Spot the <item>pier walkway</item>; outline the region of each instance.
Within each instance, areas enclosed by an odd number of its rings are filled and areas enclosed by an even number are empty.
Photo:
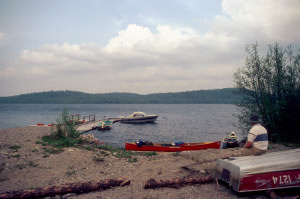
[[[83,132],[88,132],[86,131],[94,130],[97,126],[99,124],[100,120],[98,120],[96,121],[83,123],[83,124],[78,125],[77,130]]]
[[[95,130],[100,122],[102,121],[109,120],[113,121],[113,123],[117,122],[121,119],[117,118],[104,118],[102,119],[93,121],[85,122],[79,125],[78,124],[77,130],[83,133],[86,132],[93,130]]]

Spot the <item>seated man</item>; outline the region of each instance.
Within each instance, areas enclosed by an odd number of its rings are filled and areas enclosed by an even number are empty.
[[[256,155],[260,155],[265,153],[268,147],[268,134],[266,129],[260,124],[261,122],[258,115],[252,115],[249,122],[251,122],[252,126],[252,127],[249,132],[247,141],[244,147],[244,148],[238,150],[234,152],[233,156],[239,156]]]

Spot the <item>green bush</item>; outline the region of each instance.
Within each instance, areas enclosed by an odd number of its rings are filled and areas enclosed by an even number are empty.
[[[134,163],[138,161],[138,159],[136,158],[130,158],[129,157],[128,162]]]
[[[104,162],[105,160],[105,159],[101,157],[95,156],[93,159],[94,161],[99,162]]]
[[[149,157],[157,155],[157,153],[153,151],[154,152],[139,152],[138,154],[140,155]]]
[[[22,147],[18,145],[15,145],[8,147],[13,150],[17,151]]]
[[[293,53],[291,45],[284,49],[277,43],[273,46],[270,45],[265,56],[260,56],[257,44],[247,46],[246,50],[248,54],[245,65],[237,70],[234,74],[234,81],[235,85],[239,90],[243,100],[238,104],[239,114],[235,116],[239,119],[239,127],[245,132],[247,132],[250,126],[248,119],[251,114],[255,113],[259,115],[268,131],[270,140],[276,142],[287,142],[299,143],[300,137],[299,129],[300,129],[300,72],[300,51],[296,54]]]
[[[85,141],[79,138],[80,134],[77,130],[76,128],[75,121],[71,123],[68,119],[68,111],[65,107],[57,120],[56,131],[51,130],[53,131],[50,135],[46,135],[42,137],[42,141],[36,141],[37,144],[41,144],[44,146],[48,145],[53,147],[52,149],[46,148],[44,148],[45,151],[49,153],[53,154],[61,152],[63,147],[72,147],[76,145],[81,144]]]
[[[51,135],[51,137],[58,139],[67,138],[65,137],[72,138],[78,138],[80,135],[79,131],[77,131],[76,123],[77,125],[78,121],[74,120],[70,120],[68,114],[69,116],[69,113],[66,107],[65,107],[62,112],[58,119],[55,121],[57,122],[56,129]]]

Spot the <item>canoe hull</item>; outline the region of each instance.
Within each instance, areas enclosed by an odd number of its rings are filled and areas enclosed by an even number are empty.
[[[162,146],[157,144],[151,145],[143,145],[139,147],[136,143],[125,143],[125,148],[126,150],[139,151],[149,151],[168,152],[174,152],[187,151],[196,150],[215,149],[219,149],[220,147],[221,141],[217,141],[215,142],[211,142],[191,143],[185,143],[184,145],[180,146]]]
[[[296,169],[294,170],[276,171],[272,172],[256,174],[248,175],[243,178],[240,183],[241,184],[238,190],[240,192],[254,191],[263,190],[274,189],[285,188],[289,188],[300,187],[300,169]]]
[[[221,159],[217,161],[216,170],[216,178],[226,182],[232,187],[232,189],[238,192],[246,192],[276,189],[300,187],[300,148],[291,150],[267,153],[263,155],[258,156],[254,156],[234,157],[224,160]]]

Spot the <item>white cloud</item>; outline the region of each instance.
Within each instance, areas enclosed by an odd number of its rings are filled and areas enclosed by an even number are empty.
[[[20,62],[24,64],[28,67],[33,67],[27,70],[28,73],[34,75],[56,75],[60,73],[65,74],[64,72],[68,72],[71,74],[75,72],[80,73],[85,70],[89,70],[94,64],[100,62],[98,55],[99,47],[93,44],[72,45],[65,43],[61,45],[56,44],[52,45],[44,45],[34,50],[25,50],[21,53],[20,58]]]
[[[275,0],[277,1],[269,0],[261,1],[263,0],[222,0],[222,8],[227,17],[217,16],[213,28],[213,32],[225,32],[229,35],[235,36],[239,38],[243,41],[250,42],[265,40],[272,43],[276,42],[285,43],[294,43],[295,39],[299,43],[300,28],[299,24],[300,16],[300,2],[297,0]]]
[[[0,77],[3,77],[8,78],[13,77],[17,75],[17,72],[15,68],[16,67],[10,66],[3,69],[5,70],[1,71],[0,72]]]
[[[8,41],[8,37],[6,33],[5,32],[1,32],[0,30],[0,46],[1,46],[5,45]]]
[[[126,30],[123,30],[118,33],[118,37],[112,38],[104,49],[107,53],[121,53],[125,55],[130,55],[131,51],[137,45],[141,42],[145,41],[149,42],[153,42],[154,39],[152,34],[149,28],[140,26],[138,26],[135,24],[129,24]]]
[[[34,62],[41,63],[39,62],[48,63],[58,63],[65,60],[74,60],[72,59],[89,61],[90,62],[96,59],[95,54],[97,50],[98,47],[93,44],[71,45],[67,43],[65,43],[61,45],[53,44],[55,45],[44,45],[37,49],[32,51],[26,50],[22,52],[21,57],[24,61]],[[59,58],[58,60],[56,59]]]
[[[196,29],[188,28],[181,26],[173,27],[166,25],[157,25],[155,31],[141,25],[129,24],[126,29],[119,31],[117,36],[110,39],[106,46],[102,47],[94,43],[82,44],[48,44],[32,50],[25,50],[21,53],[19,63],[15,68],[6,69],[6,76],[14,73],[16,69],[33,77],[43,76],[58,79],[50,86],[57,87],[66,79],[73,83],[64,85],[66,89],[99,92],[112,92],[116,91],[146,93],[232,87],[232,76],[237,66],[244,64],[245,54],[244,49],[247,44],[265,42],[272,44],[279,41],[282,45],[289,44],[300,45],[300,29],[298,25],[300,17],[299,7],[300,1],[267,0],[263,1],[255,0],[251,1],[225,0],[222,3],[223,14],[216,16],[214,20],[209,22],[210,28],[205,34],[196,34]],[[90,88],[81,82],[89,82]],[[41,90],[45,90],[45,85],[41,84]]]
[[[36,66],[37,67],[33,67],[26,71],[27,74],[31,75],[42,76],[47,76],[49,72],[50,71],[48,71],[44,68]]]
[[[148,53],[169,52],[177,49],[179,45],[194,36],[189,34],[185,34],[180,30],[170,28],[172,27],[159,25],[156,28],[157,33],[153,33],[149,28],[141,26],[134,24],[129,24],[126,30],[123,30],[119,32],[118,36],[110,40],[108,44],[104,49],[107,53],[118,53],[130,56],[131,55],[136,55],[142,53]]]

